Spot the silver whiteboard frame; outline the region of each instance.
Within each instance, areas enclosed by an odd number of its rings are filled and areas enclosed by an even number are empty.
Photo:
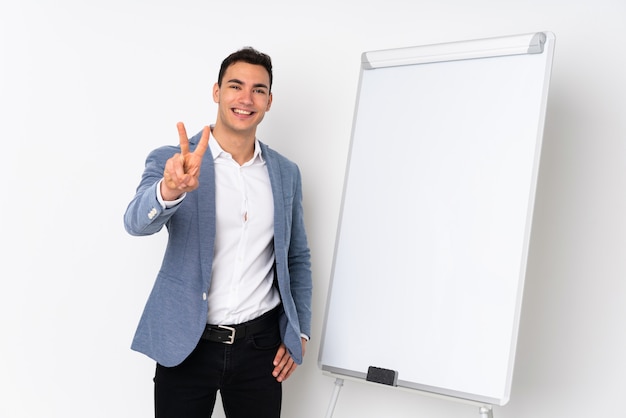
[[[428,64],[449,61],[527,54],[548,54],[545,75],[546,79],[541,106],[540,118],[537,131],[538,143],[532,182],[532,192],[529,203],[529,215],[526,226],[526,241],[524,245],[519,297],[517,302],[513,335],[511,359],[513,363],[509,369],[507,395],[501,399],[425,385],[404,380],[400,374],[397,384],[398,388],[405,388],[428,394],[447,397],[473,404],[505,405],[508,401],[512,379],[521,311],[521,303],[530,236],[540,154],[547,103],[547,99],[554,47],[555,37],[552,32],[535,32],[527,34],[404,48],[364,52],[361,57],[361,70],[350,147],[350,156],[352,152],[363,73],[379,68],[410,65]],[[335,251],[324,319],[322,338],[317,364],[324,373],[337,377],[343,376],[365,381],[367,375],[363,372],[345,369],[324,364],[324,356],[327,324],[329,319],[329,306],[331,302],[337,251],[345,203],[342,199]],[[350,158],[347,165],[343,193],[344,199],[348,186],[348,175],[350,168]]]

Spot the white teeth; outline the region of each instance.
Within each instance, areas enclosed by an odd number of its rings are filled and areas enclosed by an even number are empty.
[[[247,111],[239,109],[234,109],[233,111],[236,113],[244,115],[250,115],[252,112]]]

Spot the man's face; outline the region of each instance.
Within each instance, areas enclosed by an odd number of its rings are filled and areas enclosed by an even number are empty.
[[[272,96],[270,92],[269,75],[266,69],[260,65],[255,65],[244,62],[236,62],[227,68],[223,76],[221,88],[216,82],[213,91],[213,97],[218,106],[218,114],[216,124],[221,124],[223,128],[240,133],[254,133],[258,125],[264,117],[265,112],[269,111],[272,101]]]

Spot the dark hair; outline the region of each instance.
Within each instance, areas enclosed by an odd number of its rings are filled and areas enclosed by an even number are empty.
[[[237,62],[245,62],[250,64],[263,66],[267,71],[269,75],[270,86],[269,87],[271,92],[271,88],[273,80],[272,67],[271,58],[266,54],[260,52],[251,47],[245,47],[233,53],[226,58],[224,60],[221,65],[218,77],[218,85],[221,86],[223,77],[228,67]]]

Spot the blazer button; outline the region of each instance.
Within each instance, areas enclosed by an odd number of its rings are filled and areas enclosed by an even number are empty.
[[[205,292],[203,292],[203,297],[202,295],[203,301],[205,301],[207,300],[207,293]]]

